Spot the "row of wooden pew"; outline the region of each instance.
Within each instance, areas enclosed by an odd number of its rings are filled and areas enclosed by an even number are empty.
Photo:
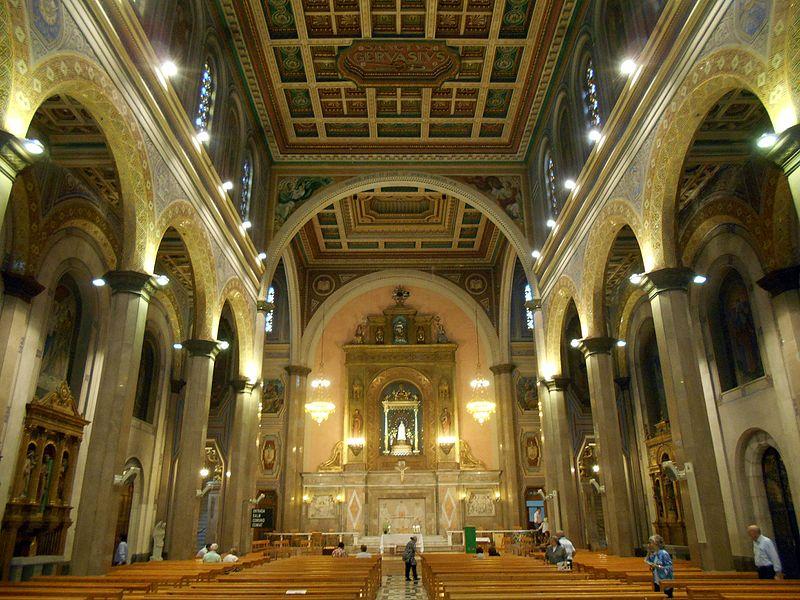
[[[171,561],[140,563],[113,568],[106,576],[88,577],[66,576],[35,578],[27,582],[0,585],[0,600],[29,600],[78,599],[95,600],[159,598],[173,600],[195,600],[199,597],[219,597],[229,600],[272,600],[296,593],[307,597],[375,600],[381,583],[381,557],[366,559],[301,556],[275,562],[263,555],[250,555],[235,563],[208,564],[195,561]]]

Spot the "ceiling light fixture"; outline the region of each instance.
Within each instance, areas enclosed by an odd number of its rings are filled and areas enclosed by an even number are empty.
[[[766,149],[771,147],[777,142],[778,136],[774,133],[768,132],[762,134],[757,140],[757,145],[759,148]]]
[[[570,191],[575,189],[576,187],[576,182],[572,179],[568,179],[564,181],[564,185],[565,189],[570,190]]]
[[[643,275],[639,273],[634,273],[629,276],[629,281],[634,285],[638,285],[642,283],[643,279]]]
[[[547,227],[551,229],[555,228],[556,224],[556,222],[554,219],[550,218],[551,219],[548,219],[546,223]]]
[[[616,343],[617,347],[621,347],[620,348],[627,346],[627,342],[623,339],[618,339]]]
[[[43,154],[45,149],[44,146],[40,140],[33,138],[25,138],[22,143],[25,150],[29,153],[33,155],[39,155]]]
[[[311,417],[315,421],[320,425],[335,411],[335,405],[330,399],[330,391],[331,382],[324,374],[324,344],[325,322],[325,304],[323,303],[321,339],[320,344],[320,359],[318,376],[313,379],[310,383],[311,391],[311,400],[304,405],[304,409]]]
[[[538,250],[533,250],[531,254],[532,258],[537,259],[539,259],[541,256],[541,252],[537,249]]]
[[[693,279],[693,283],[700,285],[702,285],[707,282],[707,277],[704,275],[700,274],[696,274]]]
[[[622,61],[619,68],[621,74],[627,76],[633,74],[637,67],[637,63],[631,58],[627,58]]]
[[[257,258],[260,260],[266,260],[267,256],[266,252],[262,252],[264,251],[258,253]]]
[[[228,191],[232,190],[234,186],[233,182],[229,180],[228,180],[224,182],[223,181],[222,188],[223,190]]]
[[[574,339],[570,340],[570,346],[573,348],[577,348],[580,346],[581,340],[576,338],[572,338]]]
[[[168,276],[163,274],[156,274],[158,275],[154,275],[154,279],[157,285],[161,286],[161,287],[165,286],[169,284],[170,280]]]
[[[476,368],[476,377],[471,381],[470,385],[472,389],[472,399],[466,406],[467,410],[481,426],[492,417],[491,416],[496,410],[496,403],[489,398],[488,393],[490,382],[482,376],[480,358],[480,345],[478,331],[477,304],[475,307],[475,329],[477,361]]]
[[[242,229],[246,231],[252,227],[252,225],[251,221],[247,220],[244,220],[241,225]]]
[[[160,69],[162,74],[167,78],[173,77],[178,74],[178,68],[175,62],[169,60],[162,62]]]
[[[588,134],[588,138],[590,142],[596,142],[600,140],[602,136],[599,130],[595,128],[593,128],[589,130]]]

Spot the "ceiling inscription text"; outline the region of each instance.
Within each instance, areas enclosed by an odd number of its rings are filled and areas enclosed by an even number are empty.
[[[362,40],[341,51],[338,57],[338,64],[340,72],[343,76],[365,86],[401,86],[406,85],[436,87],[446,80],[455,76],[459,69],[460,61],[457,51],[444,43],[436,41],[417,41],[413,42],[397,41]]]

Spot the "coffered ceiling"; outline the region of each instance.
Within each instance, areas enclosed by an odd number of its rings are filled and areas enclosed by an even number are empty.
[[[575,4],[575,0],[335,0],[222,0],[222,6],[256,107],[263,121],[275,160],[340,160],[356,154],[379,160],[475,159],[478,153],[483,160],[522,160]]]

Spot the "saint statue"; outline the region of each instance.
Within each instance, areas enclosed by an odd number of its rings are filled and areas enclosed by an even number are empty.
[[[56,499],[60,501],[66,502],[65,493],[66,479],[69,468],[69,453],[65,452],[62,457],[62,461],[57,486],[57,492]]]
[[[28,449],[23,470],[23,480],[24,482],[21,496],[25,498],[29,497],[31,480],[36,461],[35,454],[35,446],[31,445]]]
[[[442,403],[446,403],[449,399],[449,385],[446,379],[442,379],[439,385],[439,401]]]
[[[425,331],[423,326],[418,326],[417,329],[416,341],[420,344],[424,344],[426,340],[425,339]]]
[[[406,429],[405,425],[403,421],[400,421],[399,425],[398,426],[397,441],[400,442],[405,442],[406,440]]]
[[[163,550],[166,525],[165,521],[159,521],[154,527],[152,534],[153,544],[153,550],[149,560],[152,561],[159,561],[163,560],[162,554]]]
[[[353,383],[352,388],[352,402],[360,402],[362,395],[363,387],[360,380],[356,379]]]
[[[375,344],[384,344],[384,333],[383,328],[377,328],[375,334]]]
[[[451,415],[449,410],[447,406],[445,406],[442,411],[440,418],[441,433],[446,436],[450,435],[451,427]]]
[[[359,409],[356,409],[353,414],[351,428],[351,433],[352,437],[358,438],[362,436],[363,426],[363,419]],[[398,435],[399,438],[399,432]]]
[[[365,343],[365,338],[364,327],[363,323],[359,323],[356,329],[354,339],[354,343],[359,345]]]
[[[393,333],[393,344],[404,344],[408,343],[407,330],[407,322],[405,318],[401,316],[399,316],[394,319],[392,327]]]
[[[442,323],[440,317],[437,316],[435,319],[436,323],[436,343],[448,343],[449,341]]]

